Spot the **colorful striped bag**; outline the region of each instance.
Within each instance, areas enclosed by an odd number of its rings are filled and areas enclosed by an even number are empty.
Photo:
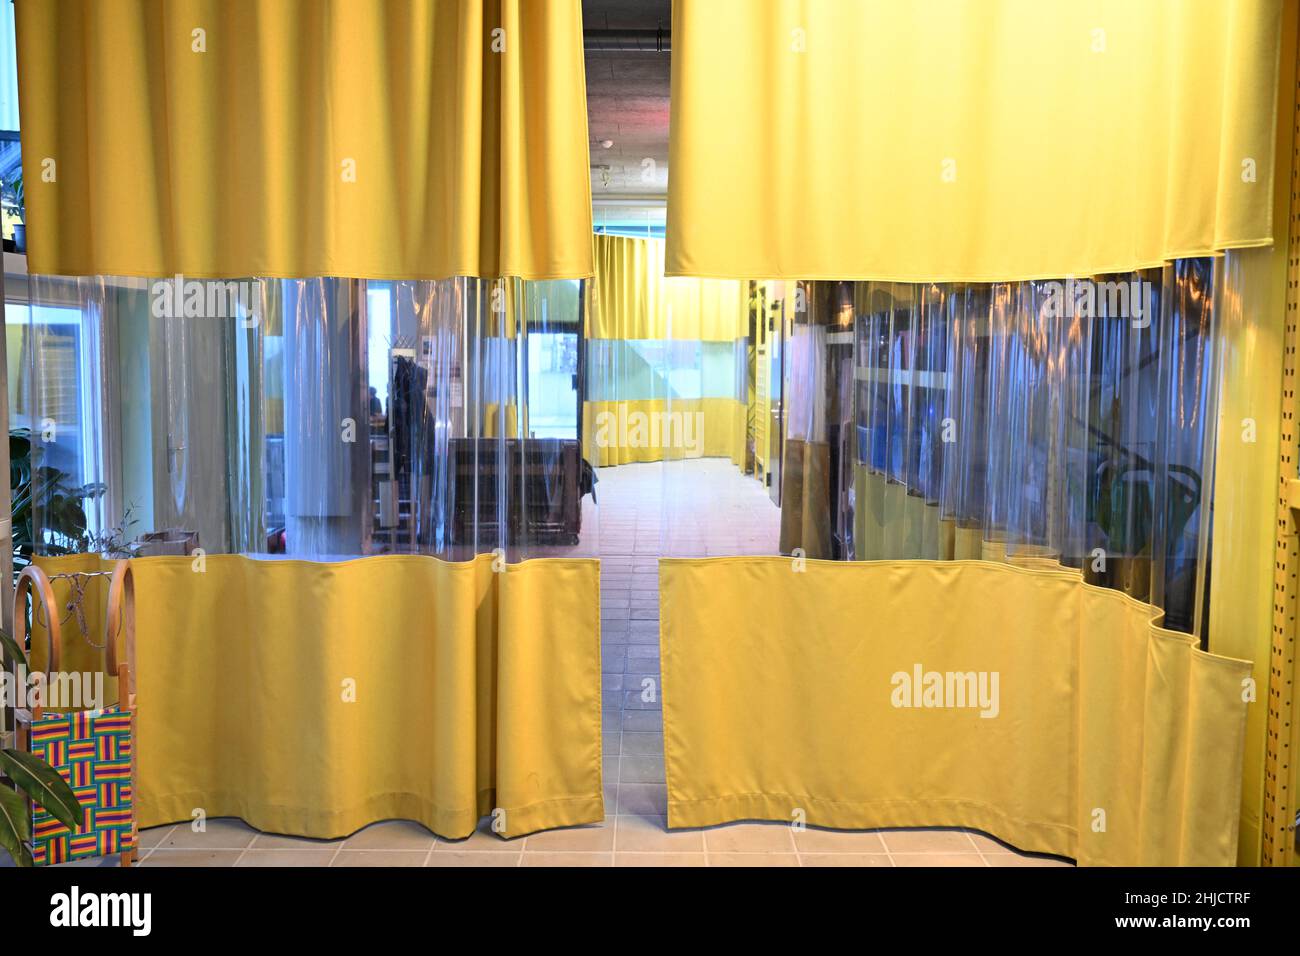
[[[59,713],[45,711],[40,704],[18,712],[20,738],[34,755],[48,762],[68,783],[82,806],[82,824],[73,832],[38,804],[32,803],[32,860],[38,866],[120,853],[122,866],[128,866],[135,860],[136,830],[133,796],[134,745],[133,738],[134,698],[129,663],[118,661],[119,620],[125,622],[123,641],[129,660],[134,633],[134,596],[130,567],[126,561],[118,561],[111,576],[105,632],[108,674],[118,676],[119,704],[105,709]],[[30,590],[35,608],[38,600],[44,613],[50,645],[46,686],[51,686],[59,668],[61,629],[49,577],[34,564],[23,571],[17,586],[15,622],[20,642],[25,635],[25,598]]]

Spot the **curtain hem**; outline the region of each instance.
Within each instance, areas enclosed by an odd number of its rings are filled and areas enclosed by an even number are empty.
[[[1011,816],[989,805],[974,801],[930,800],[843,802],[811,796],[764,792],[751,794],[732,794],[698,800],[668,799],[668,827],[675,828],[705,827],[749,819],[790,821],[796,809],[804,811],[808,825],[837,829],[876,829],[934,827],[960,827],[980,830],[1020,850],[1074,859],[1070,849],[1075,833],[1073,828]]]
[[[860,272],[826,274],[814,271],[758,269],[744,269],[729,271],[695,270],[681,263],[665,269],[665,278],[684,278],[781,281],[856,281],[893,282],[913,284],[954,283],[994,284],[998,283],[1058,280],[1068,277],[1078,278],[1119,274],[1162,267],[1179,259],[1217,257],[1231,250],[1271,247],[1275,239],[1270,236],[1265,238],[1234,240],[1216,244],[1211,248],[1176,252],[1152,261],[1134,260],[1102,266],[1075,267],[1067,270],[1023,273],[1018,272],[974,274],[921,271],[917,273],[893,274],[885,272]]]
[[[409,820],[420,824],[439,837],[455,840],[468,839],[476,830],[479,821],[497,809],[503,810],[507,827],[501,836],[511,839],[542,830],[601,822],[604,818],[603,794],[586,794],[552,799],[521,807],[496,807],[494,790],[480,792],[476,810],[448,809],[410,792],[374,796],[360,806],[342,810],[323,810],[319,808],[272,806],[228,791],[179,793],[138,799],[137,808],[140,829],[192,822],[194,808],[203,807],[208,819],[235,817],[263,832],[326,840],[345,838],[372,824],[388,820]]]

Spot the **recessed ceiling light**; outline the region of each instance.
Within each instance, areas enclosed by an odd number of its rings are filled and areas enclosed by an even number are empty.
[[[614,145],[613,141],[609,139],[606,139],[601,141],[600,145],[605,149],[610,149]]]

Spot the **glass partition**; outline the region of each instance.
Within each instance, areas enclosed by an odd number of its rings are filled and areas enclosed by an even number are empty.
[[[700,491],[712,486],[704,470],[675,462],[665,466],[662,484],[663,554],[780,553],[799,557],[862,560],[989,560],[1029,566],[1078,568],[1093,584],[1116,588],[1163,610],[1169,627],[1197,632],[1209,573],[1208,508],[1212,471],[1217,373],[1214,354],[1214,262],[1191,259],[1131,274],[992,284],[857,282],[756,283],[774,320],[753,323],[747,358],[761,374],[765,355],[779,381],[748,395],[750,422],[770,421],[781,432],[777,443],[750,427],[751,452],[779,448],[777,461],[744,469],[777,504],[779,532],[765,539],[754,533],[727,552],[710,535],[701,535]],[[757,527],[764,521],[757,497],[734,520]]]
[[[29,553],[44,554],[91,551],[127,554],[230,552],[330,560],[385,553],[420,553],[458,561],[497,550],[510,561],[536,556],[597,554],[594,473],[582,456],[578,410],[582,296],[578,282],[458,279],[435,282],[369,282],[339,279],[208,281],[30,277],[30,306],[8,310],[11,429],[32,467]]]

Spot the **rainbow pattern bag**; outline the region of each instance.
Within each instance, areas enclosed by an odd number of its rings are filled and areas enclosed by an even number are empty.
[[[134,847],[131,765],[132,751],[132,714],[115,707],[99,711],[55,714],[46,713],[32,722],[30,731],[31,753],[49,763],[70,784],[84,811],[83,823],[75,833],[38,805],[33,805],[32,860],[38,866],[123,852]]]

